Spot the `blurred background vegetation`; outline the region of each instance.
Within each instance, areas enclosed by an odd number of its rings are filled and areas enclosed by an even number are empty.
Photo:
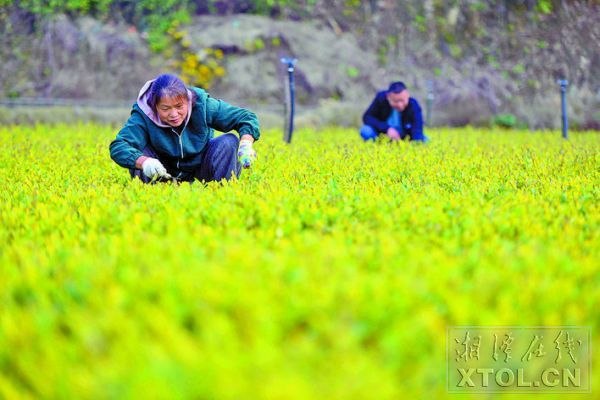
[[[183,1],[165,0],[122,1],[98,0],[39,1],[0,2],[0,100],[34,97],[84,99],[118,103],[133,102],[142,83],[163,71],[179,73],[187,83],[207,88],[213,95],[235,104],[256,108],[267,123],[278,120],[286,74],[279,60],[284,54],[298,57],[297,81],[300,122],[306,125],[334,124],[356,126],[375,91],[386,87],[390,80],[403,80],[424,107],[428,81],[432,83],[435,95],[432,124],[461,126],[466,124],[537,128],[556,127],[560,124],[560,102],[557,78],[569,79],[568,98],[571,127],[583,129],[600,129],[600,73],[600,34],[600,1],[596,0],[423,0],[390,1],[322,0],[290,1],[268,0]],[[64,118],[62,112],[39,112],[4,107],[0,109],[0,122],[17,122],[42,117]],[[110,122],[113,115],[120,121],[123,112],[101,112]]]

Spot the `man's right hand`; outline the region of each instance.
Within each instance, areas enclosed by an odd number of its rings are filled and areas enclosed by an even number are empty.
[[[171,175],[167,171],[166,169],[158,159],[152,158],[147,158],[142,165],[142,170],[145,176],[151,179],[156,178],[154,177],[160,178],[171,179]]]
[[[400,140],[401,138],[399,133],[395,128],[391,127],[389,127],[386,133],[389,138],[393,140]]]

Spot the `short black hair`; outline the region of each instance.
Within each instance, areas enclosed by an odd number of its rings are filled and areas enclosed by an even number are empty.
[[[404,83],[400,81],[395,82],[391,83],[388,89],[388,93],[400,93],[405,90],[406,90],[406,87]]]

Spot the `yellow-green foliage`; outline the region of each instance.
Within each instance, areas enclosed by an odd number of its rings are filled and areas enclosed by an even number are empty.
[[[292,146],[283,145],[280,132],[266,132],[255,147],[259,155],[256,165],[234,182],[223,184],[146,185],[130,180],[127,172],[109,160],[108,145],[116,132],[107,126],[1,127],[0,131],[0,398],[43,398],[358,399],[462,398],[445,394],[445,330],[452,325],[591,325],[595,365],[600,365],[600,355],[599,134],[575,134],[566,142],[556,133],[457,130],[430,130],[431,144],[423,146],[406,143],[362,143],[357,132],[332,129],[319,132],[297,130]],[[599,388],[600,374],[594,369],[592,387]]]

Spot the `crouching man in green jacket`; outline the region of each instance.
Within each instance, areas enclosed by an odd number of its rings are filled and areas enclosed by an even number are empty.
[[[189,88],[175,75],[163,74],[145,84],[140,91],[137,101],[133,106],[130,117],[110,145],[110,156],[119,165],[130,170],[131,178],[139,178],[146,183],[157,180],[168,180],[173,178],[183,181],[219,181],[223,179],[229,180],[234,175],[239,176],[241,167],[249,168],[256,158],[256,154],[253,149],[253,143],[260,136],[258,119],[254,113],[213,98],[204,90],[194,87]],[[214,138],[214,129],[223,132],[238,131],[240,138],[230,132]]]

